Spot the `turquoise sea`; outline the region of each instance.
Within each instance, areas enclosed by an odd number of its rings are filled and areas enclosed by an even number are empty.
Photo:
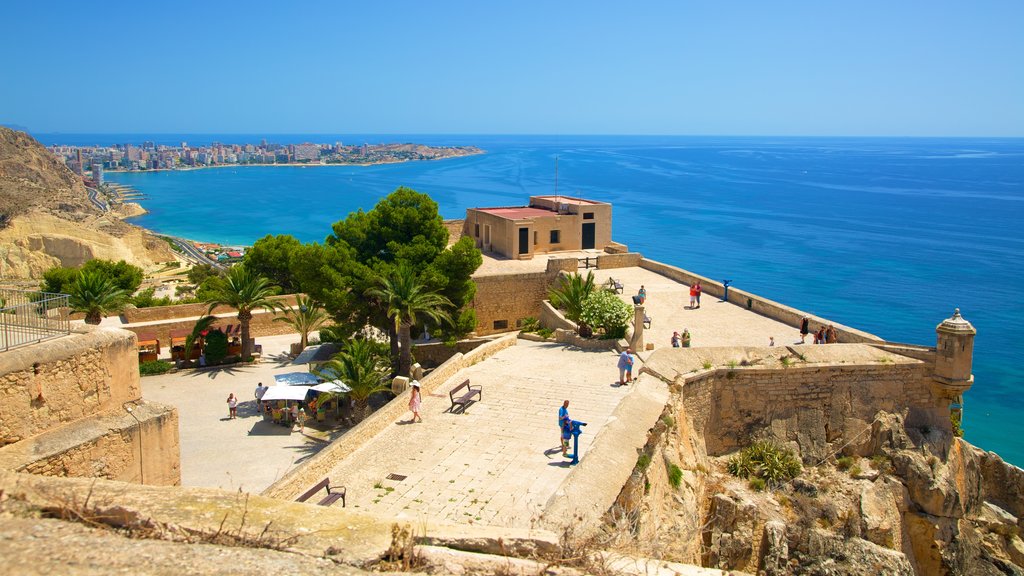
[[[143,204],[150,212],[136,222],[162,233],[229,244],[249,244],[267,233],[289,233],[305,241],[323,241],[332,223],[356,208],[367,208],[402,184],[432,195],[446,218],[462,218],[466,207],[524,204],[530,194],[553,193],[556,156],[559,192],[613,203],[613,237],[649,257],[720,279],[729,278],[739,287],[896,341],[934,345],[934,327],[958,306],[977,329],[974,370],[976,383],[965,399],[966,439],[1024,466],[1024,354],[1024,139],[1001,139],[529,136],[401,136],[267,135],[269,142],[410,142],[475,145],[488,150],[485,155],[441,161],[362,167],[246,167],[158,173],[108,174],[107,179],[134,186],[147,195]],[[39,135],[43,143],[96,144],[154,141],[160,143],[257,142],[262,136],[205,135]]]

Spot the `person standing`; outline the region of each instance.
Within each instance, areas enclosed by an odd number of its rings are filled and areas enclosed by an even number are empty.
[[[838,343],[838,334],[834,326],[830,324],[827,328],[825,334],[825,342],[831,344]]]
[[[805,340],[809,332],[809,318],[805,316],[801,321],[800,333],[801,337],[801,343],[805,343]]]
[[[257,386],[254,393],[256,401],[257,407],[258,412],[263,413],[263,404],[262,399],[268,388],[264,386],[261,381]]]
[[[571,421],[568,414],[569,400],[565,400],[559,410],[558,420],[559,432],[559,438],[563,456],[567,456],[567,452],[569,441],[571,437]]]
[[[769,342],[768,346],[770,347],[774,347],[775,345],[774,337],[772,336],[769,337]]]
[[[681,336],[681,343],[683,348],[689,348],[691,345],[691,336],[687,328],[685,328]]]
[[[690,309],[696,308],[697,296],[697,283],[690,285]]]
[[[420,413],[422,399],[421,398],[421,384],[416,380],[411,381],[411,390],[409,404],[409,408],[412,413],[412,417],[410,422],[423,422]]]
[[[642,284],[638,292],[639,301],[642,306],[645,302],[647,296],[647,292],[644,286]]]
[[[632,366],[634,361],[631,348],[627,346],[627,349],[620,354],[617,366],[619,369],[619,382],[620,386],[632,381]]]
[[[235,419],[237,414],[237,409],[238,401],[236,396],[232,393],[230,393],[226,401],[228,405],[229,411],[229,419]]]
[[[697,281],[695,286],[696,290],[696,307],[700,309],[700,302],[702,290],[702,287],[699,281]]]
[[[674,348],[679,348],[681,345],[681,339],[680,335],[678,331],[674,331],[671,340],[671,346]]]
[[[815,339],[814,344],[824,344],[826,337],[826,328],[823,324],[815,334]]]

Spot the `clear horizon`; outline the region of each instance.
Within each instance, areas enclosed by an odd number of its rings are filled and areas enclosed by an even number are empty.
[[[872,0],[856,4],[803,2],[710,4],[652,1],[627,6],[610,2],[496,5],[459,0],[424,3],[397,1],[383,5],[313,2],[294,7],[258,0],[241,5],[182,0],[168,5],[113,1],[99,10],[83,3],[15,4],[5,10],[10,24],[0,39],[0,50],[11,56],[0,63],[7,90],[0,91],[0,124],[16,124],[35,134],[348,134],[852,137],[1024,137],[1024,73],[1018,56],[1024,52],[1024,3],[1002,0],[970,5],[951,1],[894,3]]]

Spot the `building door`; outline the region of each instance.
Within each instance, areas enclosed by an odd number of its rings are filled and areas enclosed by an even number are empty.
[[[595,249],[595,223],[582,223],[582,242],[581,249]]]
[[[525,228],[519,228],[519,243],[518,254],[529,254],[529,229],[524,227]]]

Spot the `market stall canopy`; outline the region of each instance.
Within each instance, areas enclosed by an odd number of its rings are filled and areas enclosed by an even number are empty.
[[[311,387],[311,389],[320,392],[330,392],[347,393],[351,391],[351,388],[346,384],[340,380],[333,380],[335,381],[322,383]]]
[[[294,386],[301,385],[310,386],[319,383],[320,379],[316,376],[307,372],[291,372],[293,373],[278,374],[273,377],[278,385],[287,385]]]
[[[262,398],[263,401],[284,400],[288,400],[303,401],[311,387],[307,386],[294,386],[282,385],[268,387]]]

